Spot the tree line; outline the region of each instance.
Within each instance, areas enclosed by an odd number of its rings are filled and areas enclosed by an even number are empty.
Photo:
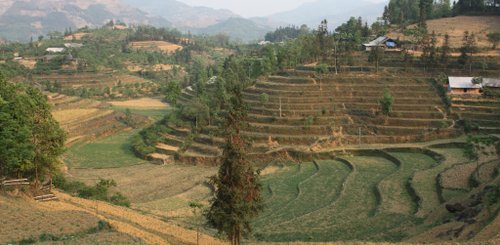
[[[384,21],[389,24],[406,25],[424,21],[429,19],[433,19],[461,15],[496,15],[500,14],[500,0],[461,0],[450,2],[450,0],[420,0],[416,1],[412,0],[390,0],[389,4],[385,6],[383,16]]]

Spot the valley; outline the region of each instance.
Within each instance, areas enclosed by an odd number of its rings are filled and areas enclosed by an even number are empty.
[[[405,1],[341,3],[337,1],[311,1],[291,10],[276,10],[276,14],[246,19],[228,10],[189,5],[175,0],[142,2],[133,0],[51,1],[18,0],[0,3],[0,36],[7,34],[7,41],[0,43],[0,244],[368,244],[500,244],[500,54],[497,45],[500,32],[498,6],[482,0],[482,6],[466,6],[462,0],[452,5],[442,1]],[[270,25],[283,22],[296,24],[273,29]]]

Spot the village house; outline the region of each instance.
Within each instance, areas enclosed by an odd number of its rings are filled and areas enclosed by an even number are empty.
[[[50,47],[46,49],[46,52],[51,53],[61,53],[65,51],[65,48],[54,47]]]
[[[449,77],[448,80],[449,81],[448,86],[448,90],[449,94],[456,95],[463,95],[467,94],[476,95],[480,95],[482,87],[481,84],[474,84],[473,81],[474,77]]]
[[[397,45],[395,41],[392,39],[388,37],[384,36],[381,36],[376,39],[368,43],[364,44],[363,45],[366,51],[370,51],[376,47],[380,47],[386,49],[392,49],[396,48]]]

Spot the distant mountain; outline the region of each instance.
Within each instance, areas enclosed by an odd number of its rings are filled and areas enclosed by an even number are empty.
[[[217,24],[204,28],[197,29],[191,30],[197,34],[213,34],[222,33],[226,34],[235,39],[245,42],[256,41],[264,38],[266,33],[273,30],[275,28],[264,25],[260,25],[255,22],[251,20],[239,17],[234,17],[226,20]]]
[[[122,3],[120,0],[0,0],[0,36],[10,40],[25,41],[32,37],[45,34],[54,31],[63,31],[70,27],[74,29],[86,26],[92,27],[101,26],[110,20],[114,19],[118,19],[130,24],[148,24],[160,26],[166,26],[171,24],[167,20],[157,17],[151,17],[145,12]]]
[[[147,1],[143,0],[123,0],[127,3],[153,15],[162,17],[172,23],[176,27],[180,29],[199,28],[203,28],[220,23],[234,17],[238,17],[238,15],[228,10],[223,10],[225,9],[218,10],[207,7],[196,7],[174,0],[151,0]]]
[[[269,18],[274,20],[297,25],[306,24],[312,28],[316,28],[324,18],[333,26],[338,26],[348,20],[352,16],[356,17],[361,16],[365,20],[372,22],[376,20],[376,18],[382,15],[384,7],[386,3],[375,3],[365,0],[352,1],[338,0],[316,0],[316,1],[304,4],[292,10],[271,15]]]

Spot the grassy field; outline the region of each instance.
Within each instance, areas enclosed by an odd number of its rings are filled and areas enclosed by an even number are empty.
[[[412,214],[417,211],[417,204],[408,192],[407,186],[409,183],[411,177],[414,176],[415,172],[430,168],[437,162],[429,156],[419,153],[400,153],[393,152],[389,153],[401,161],[401,165],[398,171],[388,176],[380,183],[379,188],[382,198],[382,202],[379,211],[382,212],[391,213]]]
[[[114,135],[96,141],[88,142],[82,142],[72,145],[67,151],[64,156],[65,161],[69,167],[78,168],[113,168],[122,167],[146,163],[145,161],[135,156],[130,145],[129,140],[130,136],[138,132],[138,130],[134,130],[130,131],[124,131]]]
[[[457,148],[435,148],[431,150],[444,156],[444,161],[439,161],[427,154],[408,151],[387,151],[394,159],[378,156],[347,156],[343,158],[347,163],[337,160],[308,162],[300,164],[289,164],[281,166],[271,166],[270,173],[263,177],[263,191],[266,209],[254,224],[255,228],[255,237],[260,240],[277,242],[308,241],[314,242],[337,241],[385,241],[398,242],[429,229],[429,224],[423,224],[432,211],[443,209],[440,199],[463,195],[463,190],[445,188],[440,195],[438,188],[437,176],[464,162],[463,149]]]
[[[354,166],[352,171],[343,163],[336,161],[329,161],[319,162],[319,169],[312,164],[302,164],[299,170],[295,169],[278,174],[280,178],[268,177],[264,180],[265,185],[274,184],[275,188],[271,188],[273,194],[267,193],[267,216],[263,215],[256,223],[257,237],[264,240],[275,241],[327,241],[350,240],[397,240],[401,238],[397,233],[389,230],[405,221],[410,222],[407,216],[396,214],[376,214],[380,199],[375,192],[376,187],[385,177],[394,173],[398,170],[395,164],[383,158],[375,157],[363,157],[357,156],[345,158]]]
[[[81,132],[80,128],[84,127],[93,118],[97,119],[102,118],[106,115],[120,115],[123,117],[126,109],[130,109],[131,113],[138,116],[141,116],[138,129],[133,130],[127,129],[117,118],[113,117],[115,122],[121,124],[120,128],[115,128],[109,136],[102,137],[98,137],[80,141],[70,145],[64,156],[65,163],[71,168],[116,168],[146,163],[146,161],[136,157],[132,150],[130,143],[130,137],[138,133],[142,127],[145,127],[144,118],[147,117],[154,121],[160,120],[168,113],[169,109],[168,105],[163,103],[159,99],[147,98],[132,100],[105,102],[113,105],[107,109],[98,109],[93,107],[82,109],[71,109],[57,110],[53,112],[56,119],[63,125],[70,135],[77,137],[81,134],[88,134],[91,130],[85,130]],[[95,124],[96,128],[106,128],[106,121],[98,120]],[[58,107],[63,107],[66,103],[64,99],[59,99],[63,102]],[[70,127],[76,123],[79,127]]]

